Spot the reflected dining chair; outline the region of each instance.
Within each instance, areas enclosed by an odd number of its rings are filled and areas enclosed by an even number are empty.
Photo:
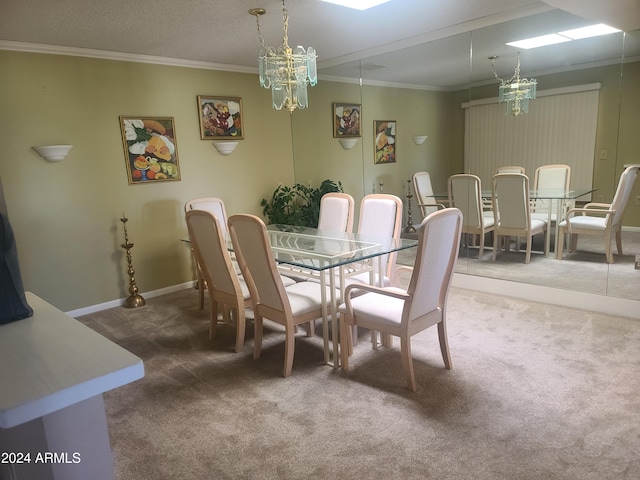
[[[500,240],[503,240],[505,251],[509,251],[510,237],[515,235],[517,248],[519,248],[519,237],[527,237],[525,263],[530,263],[532,240],[533,236],[540,233],[548,232],[546,220],[531,218],[529,198],[529,180],[526,175],[515,173],[498,174],[493,177],[492,192],[492,197],[494,217],[494,240],[492,261],[495,261],[499,246]]]
[[[506,173],[516,173],[525,174],[525,168],[521,166],[501,166],[503,167],[498,167],[495,173],[495,174]]]
[[[411,337],[431,326],[437,325],[440,348],[446,369],[452,369],[446,329],[446,311],[448,294],[459,251],[462,223],[462,212],[455,208],[448,208],[431,214],[423,221],[418,229],[419,238],[416,257],[407,290],[394,287],[382,288],[368,285],[362,286],[348,286],[345,292],[345,303],[339,307],[340,321],[341,363],[343,372],[348,370],[349,354],[352,349],[349,325],[360,326],[389,335],[399,336],[401,340],[401,356],[408,387],[412,391],[416,391],[416,383],[411,352]],[[366,293],[354,296],[356,289],[364,290]],[[373,339],[373,348],[377,348],[377,333]]]
[[[209,212],[216,216],[220,222],[220,227],[224,238],[226,237],[227,229],[227,216],[224,203],[220,198],[214,197],[199,197],[187,201],[184,208],[186,213],[193,210],[200,210]],[[199,296],[199,305],[200,309],[204,309],[204,292],[206,288],[206,279],[204,279],[200,268],[194,255],[197,279],[197,285]]]
[[[445,208],[445,206],[442,202],[438,203],[435,198],[429,173],[425,171],[413,173],[412,180],[415,197],[423,218],[429,214],[441,209]]]
[[[570,165],[560,164],[552,164],[538,167],[535,171],[533,189],[536,191],[561,191],[565,192],[570,189],[571,169]],[[550,218],[552,223],[563,220],[557,218],[557,202],[562,201],[558,199],[543,199],[537,198],[532,203],[532,218],[547,220]]]
[[[318,282],[298,282],[286,287],[278,270],[270,244],[265,224],[259,217],[247,214],[237,214],[229,217],[229,228],[234,250],[240,267],[251,294],[254,316],[254,359],[260,358],[262,349],[263,320],[268,319],[285,327],[285,354],[283,376],[288,377],[292,371],[295,343],[295,330],[298,325],[305,324],[322,317],[323,299],[327,309],[330,309],[331,292],[328,287],[322,287]]]
[[[212,213],[202,210],[189,210],[185,216],[194,255],[203,277],[207,283],[210,300],[210,326],[209,335],[210,339],[215,338],[219,306],[229,310],[231,315],[225,315],[226,319],[233,319],[236,326],[236,334],[235,351],[240,352],[244,343],[246,318],[245,310],[251,307],[251,302],[249,289],[243,280],[239,278],[236,271],[226,244],[225,233],[226,229],[222,227],[222,222]]]
[[[341,192],[330,192],[323,195],[321,199],[319,216],[318,229],[329,232],[351,233],[353,228],[354,208],[354,200],[351,195]]]
[[[479,249],[478,258],[481,259],[483,255],[486,234],[494,231],[494,216],[493,211],[484,211],[481,189],[481,181],[478,176],[467,174],[457,174],[449,177],[448,186],[449,206],[460,209],[463,216],[462,233],[468,236],[479,236]],[[467,244],[471,243],[475,246],[475,241],[471,242],[467,240]]]
[[[566,220],[559,222],[559,234],[557,258],[563,259],[564,237],[567,232],[571,235],[571,251],[575,252],[577,247],[578,235],[584,235],[601,236],[604,241],[606,261],[610,264],[615,262],[611,250],[611,241],[614,233],[618,255],[622,255],[622,240],[621,236],[622,220],[638,174],[639,166],[628,166],[621,175],[612,203],[588,203],[582,208],[573,208],[568,211]]]

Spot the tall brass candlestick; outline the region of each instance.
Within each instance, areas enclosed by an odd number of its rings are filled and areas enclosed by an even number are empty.
[[[130,294],[124,302],[124,306],[128,308],[136,308],[145,305],[145,300],[142,296],[138,294],[138,288],[136,284],[134,275],[135,271],[132,265],[131,249],[135,246],[129,242],[126,224],[128,220],[123,211],[123,214],[121,219],[124,229],[124,239],[125,243],[120,246],[126,250],[128,266],[127,273],[129,277],[129,292]]]
[[[406,197],[408,201],[407,224],[404,230],[405,233],[416,233],[416,229],[413,225],[412,219],[411,200],[413,196],[411,193],[411,179],[407,180],[408,186],[408,193]]]

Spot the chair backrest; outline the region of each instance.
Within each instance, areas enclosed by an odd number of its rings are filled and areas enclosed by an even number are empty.
[[[402,212],[403,204],[399,197],[388,194],[368,194],[361,200],[358,230],[359,234],[369,235],[373,237],[399,239],[402,225]],[[386,264],[384,275],[391,279],[391,274],[395,268],[396,253],[394,252],[383,258],[383,265]]]
[[[569,165],[559,164],[554,164],[552,165],[544,165],[537,168],[535,172],[534,181],[534,190],[542,190],[547,189],[560,190],[569,191],[571,172],[571,168]]]
[[[447,208],[429,215],[421,224],[419,230],[419,239],[413,271],[407,291],[413,298],[408,314],[410,319],[418,318],[438,308],[444,309],[459,251],[463,216],[462,212],[456,208]]]
[[[230,295],[234,295],[239,298],[243,298],[242,290],[227,247],[221,220],[210,212],[203,210],[188,210],[185,215],[187,225],[195,256],[209,289]]]
[[[318,229],[330,232],[344,232],[351,233],[353,228],[354,206],[354,200],[352,196],[348,194],[339,192],[330,192],[321,197]]]
[[[501,166],[503,167],[499,167],[496,171],[496,174],[505,173],[518,173],[525,174],[525,168],[520,166]]]
[[[414,192],[418,205],[433,205],[437,204],[434,194],[430,178],[430,174],[425,171],[414,173],[412,177]],[[429,214],[438,210],[438,207],[434,206],[421,206],[420,208],[423,216],[425,217]]]
[[[240,266],[244,279],[248,286],[255,309],[261,310],[265,308],[280,312],[284,312],[287,318],[292,318],[290,303],[276,265],[264,222],[257,216],[246,214],[237,214],[229,217],[228,222],[235,255]]]
[[[463,217],[463,223],[464,227],[481,228],[485,225],[482,211],[481,182],[478,176],[467,174],[457,174],[450,177],[448,183],[448,193],[450,206],[461,210]]]
[[[493,176],[492,194],[495,223],[497,229],[504,228],[530,230],[529,186],[529,180],[527,176],[523,174],[511,173],[504,173]]]
[[[612,221],[612,225],[615,226],[621,223],[635,183],[638,174],[639,166],[630,166],[625,169],[621,175],[618,186],[611,205],[611,208],[615,210]]]
[[[192,199],[186,202],[185,207],[185,212],[192,210],[202,210],[207,211],[215,215],[220,221],[220,227],[222,228],[225,236],[228,229],[227,224],[227,215],[224,203],[221,199],[214,197],[203,197]]]

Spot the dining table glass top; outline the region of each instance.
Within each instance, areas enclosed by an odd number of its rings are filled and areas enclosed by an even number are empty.
[[[273,224],[266,227],[274,257],[280,263],[320,271],[388,254],[416,246],[418,242],[413,239],[398,239],[353,233],[343,233],[322,231],[315,228]]]

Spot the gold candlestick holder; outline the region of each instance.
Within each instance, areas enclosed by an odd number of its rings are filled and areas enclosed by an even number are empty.
[[[142,306],[146,304],[145,300],[142,296],[138,294],[138,288],[134,277],[135,271],[132,265],[132,259],[131,250],[135,244],[129,242],[126,223],[128,220],[123,211],[123,217],[120,219],[123,224],[124,230],[124,239],[125,243],[120,246],[126,250],[127,261],[128,265],[127,273],[129,277],[129,290],[130,295],[125,299],[124,306],[128,308],[134,308]]]
[[[407,224],[404,230],[405,233],[416,233],[416,229],[413,225],[412,217],[411,200],[414,197],[411,193],[411,179],[407,180],[408,186],[408,194],[405,196],[408,200],[407,223]]]

